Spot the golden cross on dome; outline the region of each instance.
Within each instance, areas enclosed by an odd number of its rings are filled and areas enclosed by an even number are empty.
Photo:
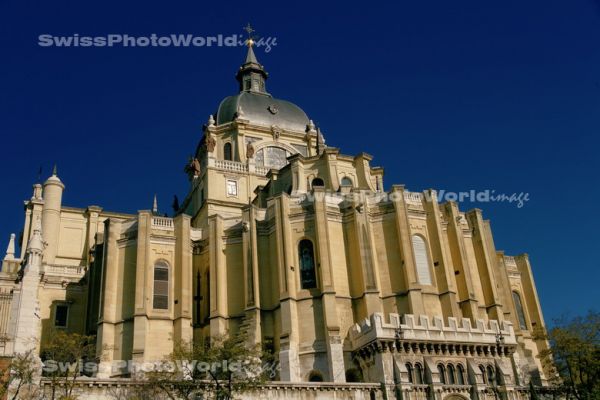
[[[248,47],[252,47],[252,46],[254,43],[253,37],[252,33],[256,31],[251,27],[250,23],[247,23],[247,26],[243,28],[247,33],[248,34],[248,38],[246,41]]]

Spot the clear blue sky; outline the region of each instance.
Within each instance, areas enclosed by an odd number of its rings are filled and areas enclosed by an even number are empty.
[[[182,168],[201,136],[201,126],[223,98],[237,91],[234,75],[245,54],[244,48],[44,48],[37,45],[38,35],[105,35],[113,33],[136,35],[183,33],[206,35],[242,33],[242,27],[250,21],[261,35],[277,37],[277,45],[268,55],[259,49],[256,54],[270,73],[268,91],[298,104],[321,126],[328,143],[349,154],[367,151],[386,169],[385,184],[404,183],[413,192],[429,188],[462,191],[471,189],[529,193],[531,199],[523,208],[501,203],[462,203],[462,210],[479,207],[492,222],[496,247],[508,254],[529,253],[547,321],[566,312],[580,313],[598,305],[600,281],[598,187],[600,131],[600,0],[545,1],[419,1],[383,3],[282,2],[102,2],[2,0],[0,4],[0,117],[2,189],[0,199],[0,252],[4,250],[10,233],[23,229],[23,200],[29,198],[41,164],[46,178],[55,162],[67,187],[63,204],[75,206],[100,205],[106,209],[130,212],[149,208],[155,191],[164,212],[168,210],[174,193],[184,197],[188,184]]]

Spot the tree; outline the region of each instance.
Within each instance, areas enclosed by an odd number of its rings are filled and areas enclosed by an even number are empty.
[[[252,390],[265,381],[261,358],[263,354],[259,345],[248,345],[245,337],[241,335],[216,337],[198,342],[176,342],[172,353],[162,362],[157,365],[154,371],[148,372],[144,375],[151,386],[160,388],[170,399],[174,400],[179,398],[192,399],[198,396],[220,400],[228,400],[233,399],[239,394]]]
[[[42,361],[44,362],[43,375],[49,379],[51,384],[51,389],[50,398],[54,400],[56,396],[56,390],[59,386],[63,391],[60,399],[73,399],[73,389],[75,385],[77,377],[86,371],[87,362],[94,359],[95,351],[95,344],[94,337],[82,335],[75,333],[67,333],[61,330],[55,330],[50,332],[48,340],[42,347]]]
[[[6,369],[0,376],[0,398],[5,398],[6,395],[11,400],[19,398],[32,398],[36,397],[37,389],[36,379],[39,375],[39,363],[34,354],[34,349],[24,353],[15,355],[11,360]]]
[[[536,339],[549,340],[550,348],[540,353],[540,357],[545,367],[556,372],[553,382],[556,386],[567,398],[574,397],[578,400],[593,400],[600,399],[600,313],[591,310],[587,315],[568,319],[563,319],[556,322],[556,326],[546,334],[540,333],[536,335]]]

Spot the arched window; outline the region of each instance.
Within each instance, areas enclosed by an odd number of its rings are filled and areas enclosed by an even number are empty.
[[[445,368],[444,365],[440,364],[439,363],[437,367],[439,375],[439,379],[442,384],[446,384]]]
[[[406,363],[406,367],[408,375],[408,381],[409,383],[413,383],[413,368],[411,364],[410,363]]]
[[[312,181],[311,185],[313,188],[316,187],[324,187],[325,185],[323,179],[319,178],[314,178]]]
[[[427,252],[427,248],[426,244],[424,240],[421,236],[417,235],[412,235],[413,252],[414,250],[416,268],[418,281],[421,284],[426,285],[430,285],[432,284],[430,272],[429,260]]]
[[[345,176],[345,177],[342,178],[340,183],[341,183],[342,186],[353,186],[353,182],[350,178]]]
[[[224,160],[233,160],[232,153],[232,147],[231,143],[227,142],[229,143],[225,143],[223,150],[223,156]]]
[[[515,291],[512,292],[513,299],[515,306],[519,322],[519,325],[521,329],[526,330],[527,326],[523,307],[519,293]]]
[[[346,382],[353,383],[359,383],[363,381],[363,379],[362,374],[360,370],[356,368],[351,368],[346,371]]]
[[[463,385],[465,384],[464,373],[464,366],[463,368],[462,364],[458,364],[457,369],[457,382],[459,385]]]
[[[255,162],[257,166],[266,168],[271,169],[280,169],[287,165],[288,161],[287,159],[291,154],[290,152],[283,148],[275,146],[268,146],[257,151],[255,157]]]
[[[448,384],[452,385],[456,384],[455,369],[453,365],[452,364],[448,364],[447,370],[448,380]]]
[[[423,378],[423,369],[421,365],[421,364],[416,363],[418,364],[415,364],[415,383],[418,384],[423,384],[424,379]]]
[[[298,249],[300,269],[301,285],[302,289],[309,289],[317,287],[315,267],[315,261],[313,244],[309,239],[304,239],[299,242]]]
[[[309,374],[308,379],[309,382],[323,382],[324,380],[323,376],[321,372],[316,370],[312,370]]]
[[[479,368],[482,375],[482,377],[483,383],[487,384],[488,382],[486,371],[485,367],[481,365],[480,364]]]
[[[489,385],[493,385],[495,381],[495,375],[493,367],[488,365],[487,368],[487,384]]]
[[[169,307],[169,267],[167,263],[163,261],[157,261],[154,266],[154,281],[153,304],[153,309],[160,309],[167,310]]]

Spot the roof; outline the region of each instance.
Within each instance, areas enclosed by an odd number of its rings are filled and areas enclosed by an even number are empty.
[[[290,102],[283,100],[274,98],[270,95],[264,93],[246,92],[242,92],[236,95],[227,97],[220,103],[217,113],[217,124],[221,124],[233,121],[237,117],[250,121],[250,123],[269,127],[275,125],[283,129],[300,132],[305,132],[309,123],[309,119],[305,112],[298,106]]]

